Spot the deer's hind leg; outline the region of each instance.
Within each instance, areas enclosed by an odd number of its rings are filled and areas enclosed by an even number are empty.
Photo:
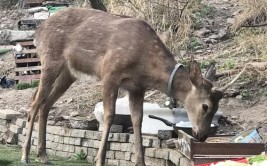
[[[43,110],[49,101],[50,97],[50,92],[52,92],[55,86],[54,85],[55,81],[59,78],[56,77],[60,76],[61,72],[62,66],[58,65],[60,67],[56,67],[52,69],[46,69],[42,70],[42,74],[43,73],[41,77],[39,86],[34,95],[33,95],[31,107],[28,116],[27,132],[25,142],[22,151],[22,155],[21,162],[25,164],[29,163],[29,156],[31,144],[32,131],[33,129],[35,119],[38,112],[41,108]],[[43,113],[40,113],[39,117],[44,116]],[[40,131],[39,132],[39,139],[40,137]],[[45,111],[40,111],[43,112],[47,112]],[[40,125],[39,124],[39,128],[40,130]],[[58,71],[58,74],[54,74],[57,73]],[[49,111],[50,110],[46,111],[49,112]],[[40,147],[39,144],[38,147]]]
[[[48,115],[50,110],[53,105],[64,93],[71,85],[75,80],[75,78],[71,76],[70,71],[66,68],[62,68],[61,72],[54,82],[53,87],[48,96],[48,98],[46,102],[41,106],[39,114],[39,118],[38,125],[39,123],[38,136],[38,146],[37,153],[38,161],[42,163],[49,163],[46,151],[46,130]]]

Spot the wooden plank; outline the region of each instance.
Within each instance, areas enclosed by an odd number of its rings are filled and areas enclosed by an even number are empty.
[[[22,52],[18,52],[15,54],[23,54],[36,53],[37,55],[37,50],[35,49],[28,49],[24,50],[20,51]]]
[[[204,143],[194,142],[194,145],[192,150],[194,155],[237,155],[257,155],[264,151],[264,144],[262,143]]]
[[[32,66],[30,67],[23,67],[15,68],[14,71],[17,72],[31,71],[36,70],[41,70],[41,66]]]
[[[32,40],[30,41],[25,41],[17,42],[17,45],[19,43],[22,47],[31,46],[33,46],[34,45]]]
[[[15,63],[27,63],[36,62],[40,62],[40,58],[24,58],[22,59],[15,59]]]
[[[40,79],[41,74],[40,76],[40,74],[37,74],[33,75],[29,75],[15,76],[15,80],[24,81],[22,82],[27,81]]]
[[[179,151],[189,159],[192,159],[193,157],[192,148],[193,150],[193,144],[195,139],[191,136],[187,134],[183,131],[182,130],[178,130],[178,141],[177,145],[178,151]]]

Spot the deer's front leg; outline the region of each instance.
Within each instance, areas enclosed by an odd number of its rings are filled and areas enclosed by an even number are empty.
[[[143,107],[144,95],[145,91],[143,90],[139,90],[137,91],[133,91],[129,92],[129,99],[131,114],[132,121],[133,125],[135,142],[134,146],[135,148],[135,154],[136,158],[135,161],[135,165],[140,166],[145,166],[144,157],[144,155],[142,143],[142,138],[141,131],[143,115]]]
[[[103,166],[105,165],[105,161],[107,144],[108,137],[111,125],[112,125],[115,114],[115,105],[118,93],[118,89],[116,85],[112,85],[111,83],[107,81],[108,82],[104,82],[103,96],[104,114],[104,127],[102,135],[101,143],[100,144],[99,149],[96,160],[96,166]]]

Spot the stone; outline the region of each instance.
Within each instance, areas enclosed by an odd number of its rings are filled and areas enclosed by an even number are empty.
[[[90,156],[95,157],[97,154],[98,150],[93,148],[88,148],[88,156]]]
[[[115,153],[115,159],[120,160],[124,160],[125,158],[125,152],[117,151]]]
[[[128,133],[120,133],[119,136],[119,142],[128,142],[129,140],[129,138],[130,134]]]
[[[26,126],[26,120],[18,118],[16,121],[16,125],[20,127],[25,128]]]
[[[75,154],[77,154],[81,153],[82,150],[84,154],[88,155],[88,148],[85,147],[75,146],[75,152],[74,150]]]
[[[111,142],[110,145],[110,150],[114,150],[119,151],[121,150],[121,143]]]
[[[133,144],[131,143],[122,143],[120,144],[121,148],[121,151],[127,152],[125,151],[131,152],[133,148]]]
[[[149,157],[145,157],[145,163],[146,165],[155,166],[155,165],[160,166],[165,166],[165,161],[161,159],[158,159]]]
[[[152,147],[152,140],[153,142],[152,138],[147,137],[143,137],[143,142],[142,143],[144,147]]]
[[[85,136],[85,130],[82,130],[74,129],[70,131],[70,136],[73,137],[84,138]]]
[[[130,161],[120,160],[119,162],[120,166],[135,166],[135,163],[134,163]]]
[[[20,112],[8,109],[0,109],[0,119],[4,119],[11,120],[16,118],[22,114]]]
[[[87,130],[86,132],[85,130],[85,138],[93,139],[97,139],[98,137],[97,138],[98,132],[98,131]]]
[[[69,144],[74,145],[76,145],[81,146],[82,142],[82,139],[80,138],[72,138],[72,136],[69,140]]]
[[[155,154],[156,148],[146,148],[145,151],[145,156],[150,157],[155,157]]]
[[[52,147],[52,141],[46,141],[46,146],[48,149],[52,149],[53,145]],[[65,146],[66,145],[62,146],[65,147]]]
[[[99,123],[96,119],[90,120],[86,120],[78,118],[73,118],[69,119],[71,127],[75,129],[91,130],[97,130],[98,128]]]
[[[70,137],[64,137],[63,139],[63,143],[66,144],[70,144]]]
[[[161,146],[161,140],[159,139],[153,139],[152,146],[154,148],[160,148]]]
[[[88,155],[86,159],[88,163],[92,163],[91,164],[95,162],[95,158],[91,156]]]
[[[130,161],[131,159],[131,157],[132,153],[130,152],[125,152],[125,160]]]
[[[155,157],[157,158],[166,159],[164,160],[169,160],[169,150],[167,149],[156,149],[155,153]]]
[[[107,159],[107,165],[112,166],[118,166],[119,164],[119,160]]]
[[[68,152],[58,151],[56,151],[55,155],[61,157],[65,157],[65,159],[67,155],[68,157]]]
[[[75,112],[71,112],[70,115],[71,117],[75,117],[79,115],[79,112],[77,111],[73,111]]]
[[[109,133],[108,140],[108,141],[113,142],[119,142],[120,138],[120,134],[118,133]]]
[[[26,137],[21,134],[18,134],[18,141],[20,142],[24,142],[25,138]]]
[[[227,23],[230,24],[234,24],[235,20],[234,18],[227,18]]]
[[[11,120],[1,119],[0,120],[0,125],[6,126],[10,121]]]
[[[54,137],[54,142],[55,142],[63,144],[64,142],[64,137],[56,135]]]
[[[46,140],[50,141],[54,141],[54,135],[52,134],[47,133],[46,136]]]
[[[187,166],[191,166],[192,165],[189,159],[185,157],[181,157],[180,160],[180,165]]]
[[[8,136],[6,140],[7,143],[12,144],[17,144],[18,136],[16,133],[10,132],[9,131]]]
[[[94,140],[88,139],[83,139],[82,142],[82,146],[87,147],[94,147]]]
[[[109,159],[115,159],[115,151],[108,150],[106,153],[106,158]]]
[[[179,152],[175,150],[171,150],[169,154],[169,158],[171,162],[177,165],[179,165],[180,159],[180,158],[184,156]]]
[[[164,140],[173,138],[178,135],[172,130],[158,130],[158,135],[157,135],[159,139],[160,139]]]
[[[7,126],[1,125],[0,126],[0,132],[4,133],[5,132],[8,130]]]

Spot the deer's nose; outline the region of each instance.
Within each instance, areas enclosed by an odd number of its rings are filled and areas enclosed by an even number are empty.
[[[195,138],[198,138],[199,132],[199,131],[198,127],[193,127],[192,130],[193,133],[192,133]]]

